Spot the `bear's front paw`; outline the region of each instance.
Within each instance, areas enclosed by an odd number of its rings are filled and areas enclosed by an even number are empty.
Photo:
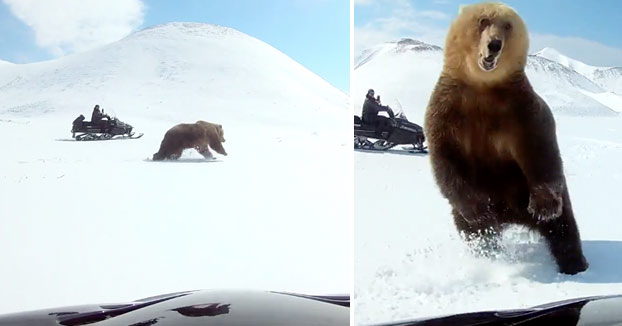
[[[470,200],[463,203],[458,210],[466,222],[470,224],[473,223],[479,223],[484,220],[488,220],[494,217],[491,208],[491,202],[489,197],[483,196],[476,196],[472,194],[466,197]]]
[[[557,218],[561,216],[563,204],[561,192],[557,187],[552,187],[548,185],[540,185],[532,189],[529,200],[527,211],[540,221],[543,222],[549,221]]]
[[[573,275],[584,271],[589,268],[589,264],[585,258],[582,254],[579,258],[572,258],[568,257],[563,260],[558,262],[559,268],[559,272],[564,274]]]

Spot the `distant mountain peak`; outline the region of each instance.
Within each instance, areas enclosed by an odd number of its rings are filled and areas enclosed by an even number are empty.
[[[126,39],[131,39],[135,38],[148,37],[156,35],[164,36],[169,35],[205,36],[216,36],[239,35],[246,35],[232,28],[213,24],[190,22],[171,22],[145,28],[127,36]]]
[[[399,45],[403,45],[401,46],[408,45],[421,45],[426,43],[416,40],[409,38],[402,38],[401,40],[396,43]]]
[[[603,69],[608,69],[605,67],[598,67],[590,65],[576,59],[571,58],[563,54],[559,51],[550,47],[546,47],[541,50],[535,53],[534,55],[540,57],[556,62],[585,76],[589,78],[592,78],[596,70]]]
[[[439,46],[429,44],[421,41],[408,38],[403,38],[396,42],[396,51],[398,52],[415,51],[419,52],[420,51],[442,51],[442,48],[438,47]]]
[[[557,50],[551,47],[544,47],[539,51],[534,54],[534,55],[539,56],[544,56],[548,54],[557,55],[564,55]]]

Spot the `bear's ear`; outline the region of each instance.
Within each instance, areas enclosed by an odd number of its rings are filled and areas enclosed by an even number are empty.
[[[218,126],[217,124],[218,128],[222,129],[222,125],[218,124]]]
[[[459,7],[458,15],[460,15],[464,12],[462,11],[468,6],[464,4],[461,4]]]

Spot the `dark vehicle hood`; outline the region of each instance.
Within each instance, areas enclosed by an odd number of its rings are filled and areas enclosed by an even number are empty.
[[[493,311],[485,311],[461,314],[425,319],[420,319],[382,324],[378,324],[375,326],[422,326],[451,325],[459,326],[486,325],[518,325],[522,326],[541,325],[573,325],[596,326],[622,325],[622,295],[614,295],[610,296],[600,296],[579,298],[555,302],[524,309]]]
[[[232,290],[203,290],[175,293],[141,299],[130,303],[74,306],[10,314],[0,316],[0,326],[69,326],[82,325],[105,326],[168,326],[203,325],[207,326],[246,325],[264,325],[277,326],[312,325],[349,326],[349,296],[342,295],[330,296],[315,296],[291,293]]]

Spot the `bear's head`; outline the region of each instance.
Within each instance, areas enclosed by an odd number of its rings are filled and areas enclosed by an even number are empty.
[[[225,142],[224,133],[222,126],[223,125],[218,124],[217,126],[216,124],[216,130],[219,137],[219,139],[221,142]]]
[[[217,152],[222,155],[228,156],[226,151],[222,145],[225,142],[224,133],[222,126],[222,125],[218,124],[214,126],[216,127],[216,133],[218,136],[218,142],[214,141],[210,142],[210,147],[211,147]]]
[[[224,135],[224,131],[222,125],[218,124],[211,123],[204,121],[200,120],[195,123],[202,127],[205,133],[204,136],[207,137],[208,142],[209,146],[213,149],[218,153],[226,156],[227,153],[222,145],[225,141]]]
[[[459,78],[468,83],[490,85],[504,81],[516,73],[523,72],[526,64],[529,41],[526,25],[513,8],[501,3],[485,2],[461,7],[458,16],[452,23],[446,39],[445,52],[445,71],[453,76]]]

